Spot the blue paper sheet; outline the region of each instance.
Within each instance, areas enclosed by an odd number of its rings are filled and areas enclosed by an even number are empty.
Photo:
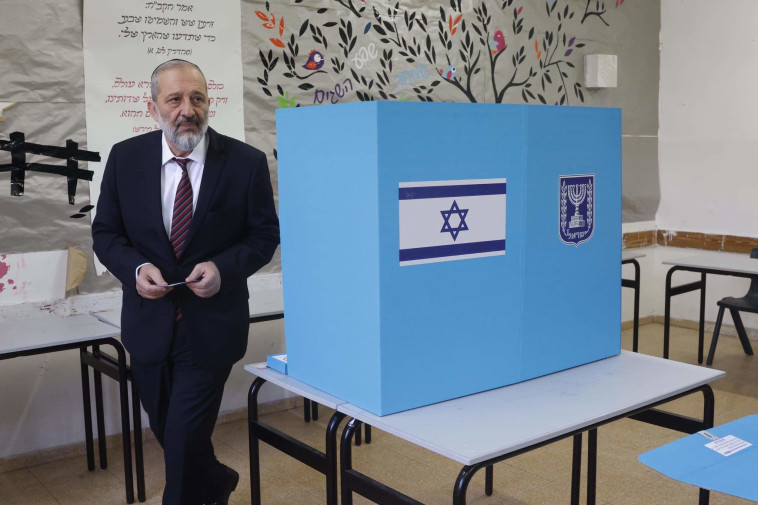
[[[640,455],[638,459],[644,464],[673,479],[707,489],[758,502],[758,420],[758,415],[751,415],[708,430],[708,432],[720,438],[732,435],[753,445],[729,456],[725,456],[705,446],[710,440],[700,434],[694,434]]]

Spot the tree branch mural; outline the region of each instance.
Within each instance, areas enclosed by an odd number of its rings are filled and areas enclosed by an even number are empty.
[[[258,49],[262,68],[258,80],[264,94],[277,100],[276,104],[281,107],[348,101],[389,100],[496,102],[515,102],[566,105],[582,103],[586,100],[575,63],[581,59],[585,21],[596,18],[602,22],[602,30],[611,25],[606,18],[609,14],[602,0],[588,0],[583,11],[576,12],[568,0],[545,0],[544,14],[539,12],[539,2],[528,0],[473,0],[473,6],[464,11],[461,0],[450,0],[449,5],[409,9],[385,0],[336,0],[334,8],[319,8],[296,29],[285,23],[283,13],[272,11],[269,1],[256,14],[261,22],[262,35],[272,46]],[[599,23],[594,23],[593,30],[601,29]],[[305,4],[306,0],[295,0],[295,4]],[[616,0],[616,9],[625,1]]]

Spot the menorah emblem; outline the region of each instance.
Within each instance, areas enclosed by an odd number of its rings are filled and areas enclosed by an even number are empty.
[[[595,213],[594,203],[595,199],[594,186],[594,174],[580,175],[560,176],[559,207],[559,236],[563,243],[577,245],[590,239],[594,231]],[[573,214],[569,214],[569,203],[574,207]]]
[[[569,223],[569,228],[571,229],[585,226],[585,221],[580,212],[580,206],[585,200],[587,192],[587,184],[573,184],[568,186],[568,195],[569,199],[576,209]]]

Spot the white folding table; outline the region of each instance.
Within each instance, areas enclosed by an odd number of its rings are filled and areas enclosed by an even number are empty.
[[[492,493],[492,464],[570,436],[574,437],[571,502],[578,505],[581,462],[581,433],[588,431],[589,441],[587,502],[591,505],[595,500],[595,472],[598,426],[627,417],[684,432],[693,433],[713,426],[714,402],[710,382],[724,376],[723,372],[622,350],[620,355],[517,384],[387,416],[378,416],[308,386],[287,376],[265,368],[265,364],[245,366],[247,370],[258,377],[251,389],[249,408],[252,504],[260,505],[257,443],[262,440],[325,474],[327,479],[327,505],[337,504],[337,498],[331,491],[337,482],[329,467],[335,459],[334,448],[337,426],[346,415],[352,418],[343,432],[340,450],[341,504],[351,505],[353,491],[379,504],[418,504],[419,502],[361,473],[352,466],[350,439],[363,422],[461,463],[463,467],[455,483],[452,503],[463,505],[470,480],[479,469],[486,468],[486,493]],[[261,429],[253,389],[258,389],[265,380],[336,409],[326,433],[326,453],[322,453],[272,428]],[[704,398],[703,419],[694,419],[656,409],[657,405],[700,391]],[[708,504],[708,491],[700,490],[700,503]]]
[[[667,261],[663,261],[663,265],[672,265],[666,275],[664,333],[663,358],[669,358],[670,318],[670,303],[671,297],[700,289],[700,306],[698,356],[698,363],[703,363],[706,290],[706,275],[710,274],[740,277],[753,279],[758,277],[758,261],[747,256],[735,257],[721,257],[710,255],[697,254]],[[672,276],[677,271],[686,271],[701,273],[700,280],[672,287]]]
[[[76,315],[62,318],[50,316],[0,321],[0,360],[75,349],[80,350],[86,446],[88,470],[95,470],[88,366],[95,368],[95,381],[101,468],[107,468],[107,458],[105,454],[105,434],[102,416],[102,387],[99,373],[107,366],[119,383],[121,419],[125,474],[126,499],[128,503],[134,502],[129,411],[130,412],[126,377],[127,373],[126,355],[123,346],[115,337],[120,333],[116,328],[86,315]],[[90,362],[85,360],[84,355],[88,353],[87,348],[91,346],[96,357],[100,345],[110,345],[116,350],[117,358],[111,358],[109,362],[100,361]]]

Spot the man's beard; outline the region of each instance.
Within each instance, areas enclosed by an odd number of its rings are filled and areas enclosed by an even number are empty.
[[[207,131],[208,125],[207,119],[201,123],[196,116],[193,118],[187,118],[181,115],[175,124],[170,124],[168,120],[164,120],[160,113],[156,107],[156,114],[160,128],[165,133],[166,137],[174,146],[183,151],[192,151],[196,147]],[[180,132],[181,125],[186,123],[195,124],[198,128],[198,132],[189,131]]]

